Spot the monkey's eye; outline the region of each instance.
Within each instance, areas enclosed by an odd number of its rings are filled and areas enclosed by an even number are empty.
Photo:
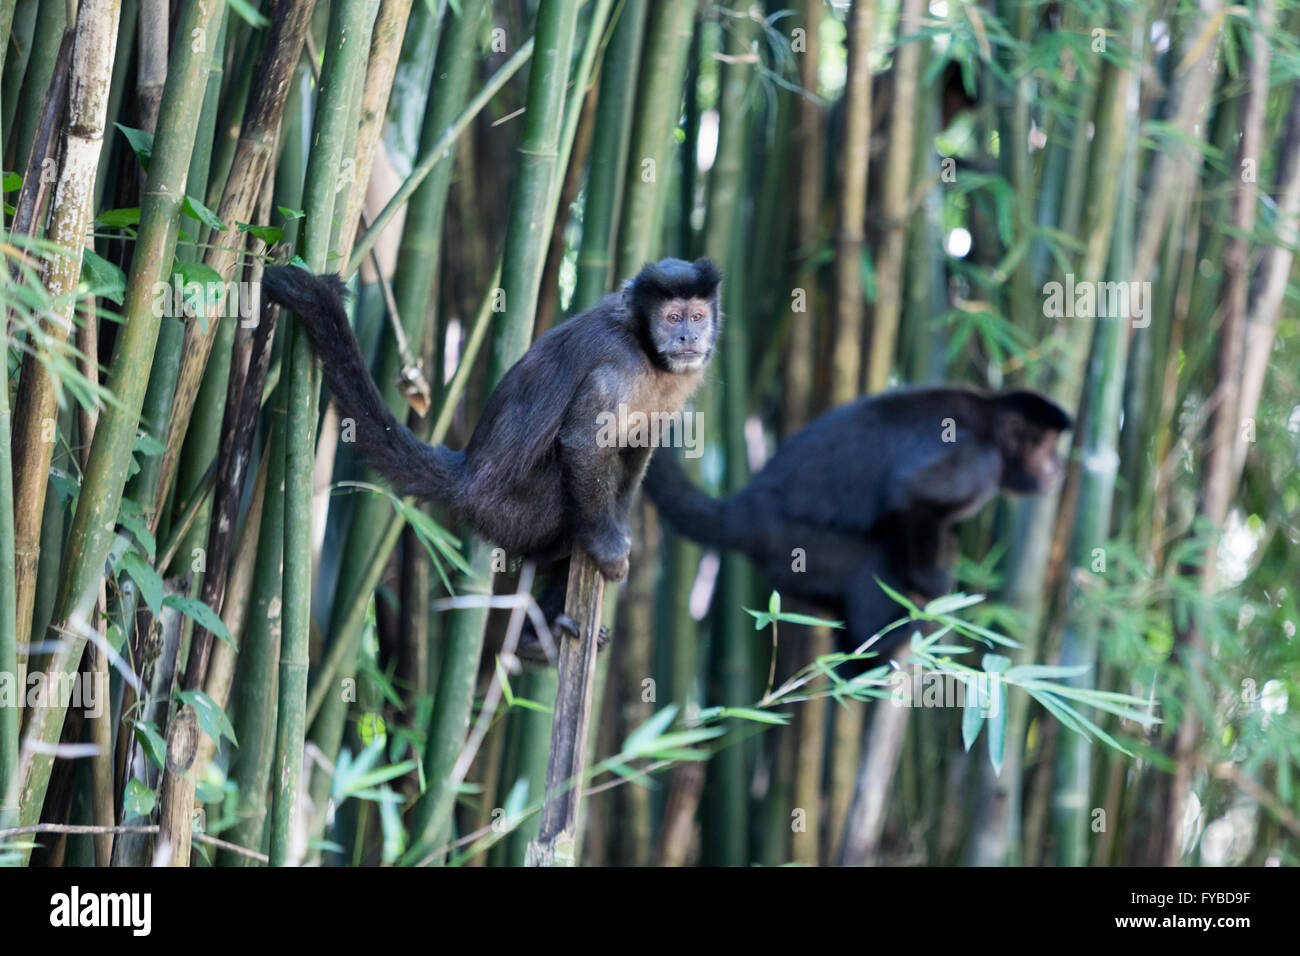
[[[698,311],[692,314],[692,321],[699,322],[703,317],[703,313]]]
[[[676,312],[672,312],[667,315],[667,320],[671,323],[677,324],[682,319],[680,314]]]

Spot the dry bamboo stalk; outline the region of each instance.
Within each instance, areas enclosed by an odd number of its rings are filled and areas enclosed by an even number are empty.
[[[1293,260],[1292,248],[1300,237],[1300,85],[1293,89],[1286,123],[1278,183],[1279,197],[1275,225],[1277,244],[1265,253],[1246,318],[1244,363],[1241,387],[1240,414],[1243,421],[1254,418],[1262,392],[1265,373],[1268,367],[1280,312]],[[1235,480],[1240,476],[1246,458],[1247,444],[1235,444],[1231,472]]]
[[[346,261],[351,250],[366,197],[366,191],[387,112],[388,103],[412,0],[382,0],[373,28],[368,63],[360,109],[360,122],[354,151],[353,168],[356,180],[348,194],[346,211],[340,222],[340,260]]]
[[[848,27],[849,71],[845,92],[845,142],[841,168],[839,219],[836,241],[836,294],[834,348],[831,371],[831,405],[837,405],[849,401],[859,393],[865,316],[861,271],[868,180],[872,79],[869,56],[874,25],[875,0],[854,0],[850,11]]]
[[[1151,274],[1161,244],[1167,233],[1167,222],[1176,201],[1188,193],[1188,185],[1200,166],[1200,152],[1186,148],[1157,151],[1149,182],[1155,185],[1143,208],[1141,229],[1136,247],[1133,281],[1145,281]],[[1170,125],[1187,140],[1195,138],[1195,130],[1203,128],[1216,72],[1209,67],[1215,60],[1221,31],[1219,27],[1223,14],[1221,0],[1201,0],[1200,29],[1211,33],[1194,61],[1179,66],[1186,76],[1177,111]]]
[[[267,41],[267,51],[259,67],[260,80],[252,95],[217,214],[227,228],[210,237],[203,263],[229,282],[237,264],[245,235],[236,224],[248,221],[255,207],[271,163],[285,102],[316,0],[299,0],[278,5]],[[151,529],[156,531],[158,519],[175,475],[182,444],[217,329],[216,317],[209,315],[206,322],[190,321],[186,326],[175,394],[167,428],[166,447],[160,463],[159,478],[151,515]]]
[[[566,599],[566,612],[577,625],[577,635],[566,634],[560,638],[556,697],[546,781],[547,802],[542,809],[540,830],[536,839],[529,844],[527,854],[528,866],[571,866],[576,864],[577,835],[580,831],[581,799],[598,648],[597,633],[600,627],[604,580],[593,561],[581,547],[575,547],[572,555]]]
[[[818,217],[822,207],[825,121],[824,108],[817,100],[822,8],[821,0],[805,0],[801,27],[805,30],[805,49],[800,60],[800,82],[807,94],[798,101],[799,170],[795,227],[795,254],[801,270],[796,273],[796,285],[805,286],[807,299],[815,297],[815,272],[806,267],[818,238]],[[787,745],[796,747],[793,801],[804,813],[806,832],[792,840],[792,859],[815,867],[821,859],[822,786],[826,730],[826,700],[818,697],[797,709],[795,733]],[[815,305],[803,313],[792,313],[788,349],[790,360],[784,364],[783,427],[786,436],[798,432],[808,421],[812,408],[816,339],[814,327]],[[831,634],[826,627],[809,628],[806,656],[811,659],[832,652]]]
[[[140,0],[138,11],[137,104],[137,121],[142,129],[151,133],[155,131],[167,73],[169,50],[169,3],[165,0]]]
[[[82,254],[93,213],[94,185],[102,143],[121,0],[85,0],[77,25],[70,67],[67,115],[63,131],[63,161],[54,191],[47,237],[66,252],[49,256],[43,263],[42,280],[52,300],[60,304],[48,328],[55,334],[65,339],[74,325],[75,293],[81,272]],[[57,399],[53,383],[33,353],[25,360],[14,413],[14,483],[18,656],[18,685],[23,687],[39,556],[40,525],[56,431]]]
[[[87,717],[90,726],[89,739],[99,750],[91,759],[92,784],[91,805],[93,824],[110,829],[114,823],[112,717],[110,708],[101,708],[100,715]],[[76,335],[79,353],[78,368],[84,379],[94,387],[99,383],[97,320],[94,297],[88,297],[79,304],[80,324]],[[78,405],[80,459],[83,472],[88,463],[91,444],[98,415],[98,408]],[[82,672],[91,675],[95,687],[109,688],[108,658],[100,644],[92,642],[87,652],[88,657]],[[106,830],[93,836],[95,866],[110,865],[114,833]],[[106,634],[107,582],[102,582],[92,623],[102,643]]]
[[[806,265],[814,252],[818,233],[818,217],[822,207],[825,123],[824,106],[817,100],[820,41],[821,0],[805,0],[801,26],[805,33],[805,48],[800,61],[800,83],[807,94],[798,100],[797,138],[799,150],[795,227],[796,284],[814,286],[815,273]],[[814,320],[815,306],[804,312],[792,314],[787,350],[791,360],[784,363],[783,426],[785,434],[793,434],[807,423],[811,411],[815,349]]]
[[[921,0],[903,0],[898,27],[898,40],[893,67],[895,77],[893,105],[883,191],[884,232],[878,262],[878,292],[873,318],[871,347],[866,384],[868,393],[884,389],[893,368],[902,304],[902,282],[907,230],[911,209],[912,154],[920,69],[920,44],[904,40],[919,31],[924,5]]]
[[[1198,513],[1208,518],[1214,530],[1223,529],[1235,480],[1231,470],[1240,436],[1239,411],[1243,366],[1242,343],[1246,321],[1250,239],[1256,216],[1257,187],[1255,177],[1241,177],[1234,194],[1232,229],[1224,255],[1224,310],[1218,338],[1216,389],[1209,402],[1212,407]],[[1261,0],[1254,22],[1248,91],[1238,156],[1238,171],[1247,163],[1259,163],[1263,132],[1271,50],[1268,37],[1275,16],[1273,0]],[[1162,864],[1176,866],[1181,858],[1181,830],[1193,773],[1200,761],[1199,743],[1202,727],[1196,712],[1189,708],[1178,728],[1174,746],[1177,764],[1170,786]],[[1198,680],[1203,639],[1193,614],[1185,626],[1176,629],[1176,643],[1192,653],[1179,655]],[[1196,572],[1202,594],[1211,595],[1217,586],[1217,541],[1212,536]]]

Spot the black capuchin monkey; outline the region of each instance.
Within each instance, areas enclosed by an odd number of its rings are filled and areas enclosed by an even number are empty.
[[[400,493],[437,501],[486,539],[516,556],[548,564],[567,560],[575,541],[589,553],[606,579],[619,582],[627,575],[630,538],[627,513],[653,448],[602,439],[602,424],[621,413],[678,413],[702,381],[718,336],[720,271],[708,258],[690,262],[670,258],[645,266],[636,277],[586,311],[542,335],[495,387],[464,450],[425,444],[392,415],[371,378],[343,308],[343,286],[339,278],[285,266],[266,268],[262,284],[267,297],[298,315],[344,418],[355,419],[356,442],[363,458]],[[540,603],[552,621],[563,608],[565,574],[550,572],[550,591]]]
[[[644,483],[661,516],[678,532],[707,546],[737,549],[753,559],[777,591],[828,609],[846,620],[837,648],[849,653],[904,612],[877,584],[876,577],[904,595],[910,592],[928,600],[952,591],[956,548],[953,524],[972,515],[1000,490],[1016,494],[1037,494],[1047,489],[1063,469],[1057,447],[1059,435],[1073,424],[1062,408],[1039,394],[1023,390],[990,396],[960,387],[902,389],[866,397],[829,411],[784,443],[744,489],[726,499],[712,499],[689,482],[670,453],[655,456]],[[871,649],[883,651],[907,632],[898,627]]]

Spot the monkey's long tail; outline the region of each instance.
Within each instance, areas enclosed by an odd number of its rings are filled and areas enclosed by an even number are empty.
[[[751,545],[753,526],[745,517],[743,506],[735,496],[727,498],[713,498],[693,484],[685,474],[671,449],[664,448],[655,451],[643,481],[643,486],[663,519],[676,531],[686,537],[710,547],[748,550]]]
[[[296,313],[314,351],[321,359],[324,376],[344,417],[355,420],[355,441],[366,463],[381,473],[397,492],[432,499],[454,508],[459,506],[465,481],[465,454],[440,446],[431,446],[420,440],[391,413],[370,376],[343,307],[344,286],[337,275],[315,275],[293,266],[273,266],[264,270],[263,291],[270,300]]]

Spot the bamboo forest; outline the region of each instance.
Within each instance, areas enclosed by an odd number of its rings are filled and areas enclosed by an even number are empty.
[[[0,0],[0,256],[0,866],[17,868],[106,867],[731,867],[1262,868],[1300,865],[1300,640],[1300,276],[1300,2],[1283,0]]]

